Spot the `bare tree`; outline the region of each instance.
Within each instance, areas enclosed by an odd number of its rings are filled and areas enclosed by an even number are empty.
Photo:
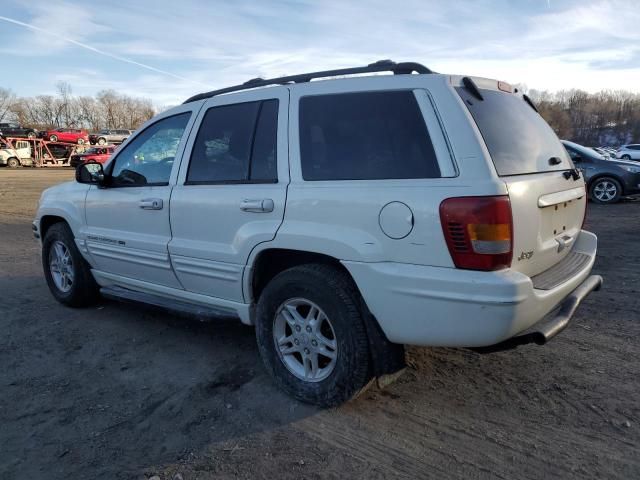
[[[0,88],[0,121],[2,121],[11,114],[11,108],[15,100],[16,96],[10,89]]]

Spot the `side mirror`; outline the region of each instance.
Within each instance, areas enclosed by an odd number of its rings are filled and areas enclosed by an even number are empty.
[[[75,175],[77,183],[92,184],[103,185],[106,177],[101,163],[95,162],[89,162],[78,165]]]

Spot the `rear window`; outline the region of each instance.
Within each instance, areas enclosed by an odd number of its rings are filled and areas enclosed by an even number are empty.
[[[307,96],[300,99],[300,149],[303,180],[360,180],[432,178],[441,176],[434,149],[421,112],[412,91],[389,91]]]
[[[484,100],[479,100],[463,87],[457,87],[456,90],[465,103],[476,123],[482,135],[498,174],[504,176],[526,174],[569,169],[573,167],[565,150],[554,132],[546,122],[521,96],[485,89],[480,90]],[[554,157],[560,159],[562,163],[554,164],[550,159]]]

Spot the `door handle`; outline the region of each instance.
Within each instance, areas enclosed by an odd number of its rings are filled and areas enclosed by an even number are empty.
[[[274,203],[272,199],[244,199],[240,204],[240,208],[242,211],[251,212],[261,213],[272,212],[274,209]]]
[[[151,210],[161,210],[163,207],[163,200],[158,198],[147,198],[149,199],[144,199],[140,200],[139,205],[140,209]]]

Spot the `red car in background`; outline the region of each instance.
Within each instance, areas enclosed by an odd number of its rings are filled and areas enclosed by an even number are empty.
[[[43,136],[44,139],[54,142],[61,142],[76,143],[80,145],[87,143],[89,143],[89,136],[87,131],[82,129],[64,128],[60,128],[47,131]]]
[[[112,146],[100,146],[89,148],[83,153],[72,155],[70,159],[70,166],[74,168],[81,164],[91,161],[103,164],[108,160],[115,150],[116,146],[110,145]]]

